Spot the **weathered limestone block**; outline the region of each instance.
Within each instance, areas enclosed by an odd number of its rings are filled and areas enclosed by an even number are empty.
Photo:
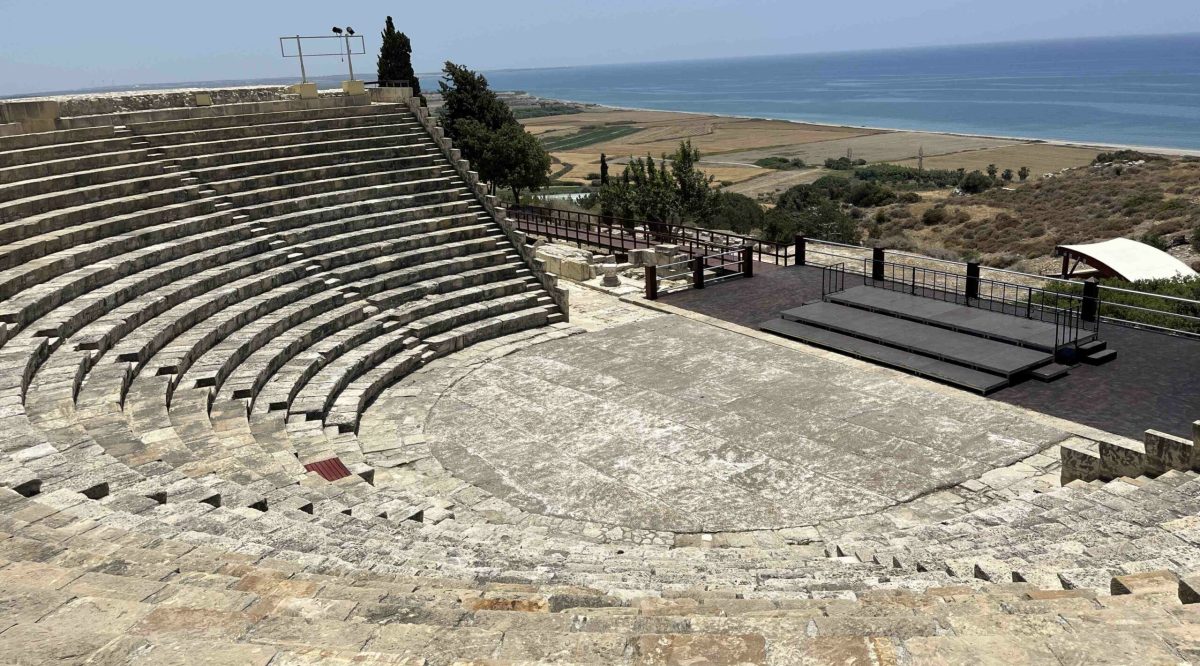
[[[583,281],[595,278],[595,268],[592,264],[592,253],[572,246],[552,243],[539,246],[534,256],[542,260],[546,271],[571,280]]]
[[[1099,445],[1100,465],[1100,477],[1106,479],[1111,479],[1124,476],[1136,477],[1146,473],[1147,459],[1144,444],[1131,442],[1128,445],[1101,441]]]
[[[342,82],[342,89],[345,94],[351,96],[366,95],[366,90],[364,82],[357,80],[348,80]]]
[[[316,83],[300,83],[289,86],[288,91],[299,95],[301,99],[316,99],[319,95]]]
[[[762,635],[754,634],[732,634],[726,635],[704,634],[644,634],[633,640],[634,658],[632,663],[642,665],[705,663],[722,664],[766,663],[766,642]]]
[[[56,129],[56,121],[60,114],[59,103],[53,100],[41,100],[37,101],[11,101],[0,103],[0,121],[7,123],[19,123],[25,132],[35,132],[50,131]]]
[[[1176,594],[1179,589],[1180,581],[1172,572],[1163,570],[1116,576],[1111,579],[1111,594],[1116,595],[1132,594],[1136,595],[1151,594]]]
[[[1188,575],[1183,576],[1179,579],[1178,586],[1178,595],[1182,604],[1191,604],[1200,603],[1200,572],[1196,572]]]
[[[1097,445],[1093,442],[1076,436],[1064,441],[1060,446],[1061,470],[1061,483],[1065,485],[1075,480],[1090,481],[1099,478],[1101,461]]]
[[[1193,443],[1186,439],[1154,430],[1145,430],[1144,435],[1144,445],[1150,467],[1146,472],[1152,475],[1157,475],[1172,469],[1183,471],[1192,469],[1194,465],[1193,459],[1194,449]]]
[[[635,267],[641,267],[654,264],[655,253],[653,249],[633,249],[628,252],[629,260],[630,264]]]
[[[412,97],[412,89],[408,87],[379,87],[370,89],[370,94],[372,102],[392,103],[404,103]]]

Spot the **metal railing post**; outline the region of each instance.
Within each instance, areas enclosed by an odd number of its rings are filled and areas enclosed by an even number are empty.
[[[1098,320],[1099,304],[1099,284],[1095,278],[1090,278],[1084,282],[1083,289],[1083,298],[1081,310],[1081,316],[1084,321],[1093,322]]]
[[[967,299],[979,298],[980,274],[980,264],[976,261],[967,262],[966,271],[966,283],[965,294]]]
[[[742,247],[742,271],[745,277],[749,278],[753,276],[753,249],[751,245],[748,244]]]
[[[645,293],[647,300],[658,300],[658,291],[657,266],[650,264],[645,267]]]
[[[704,267],[705,260],[703,256],[693,259],[693,287],[697,289],[704,289]]]
[[[806,236],[799,234],[795,236],[796,253],[795,258],[795,265],[800,266],[806,265]]]
[[[880,281],[884,281],[885,277],[885,250],[881,247],[875,247],[872,251],[872,272],[871,274],[872,280]]]

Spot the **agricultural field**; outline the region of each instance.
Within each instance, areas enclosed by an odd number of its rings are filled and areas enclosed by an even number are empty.
[[[608,125],[610,126],[586,127],[576,132],[564,135],[556,134],[542,138],[542,143],[546,150],[552,152],[577,150],[581,148],[597,144],[614,141],[642,131],[640,127],[625,125]]]

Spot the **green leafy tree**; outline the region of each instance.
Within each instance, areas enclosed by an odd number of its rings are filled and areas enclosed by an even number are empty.
[[[537,139],[524,130],[521,125],[513,123],[491,133],[478,166],[480,176],[497,186],[507,188],[512,192],[515,203],[519,203],[522,190],[535,191],[549,184],[550,157]]]
[[[1011,182],[1014,177],[1014,171],[1010,168],[1006,168],[1001,175],[1002,180],[1006,182]]]
[[[769,241],[790,243],[796,234],[803,234],[809,237],[846,243],[858,243],[860,234],[857,224],[829,194],[834,189],[849,192],[849,181],[845,178],[835,177],[834,181],[823,184],[819,181],[811,185],[797,185],[784,192],[777,200],[776,207],[766,213],[761,238]]]
[[[541,144],[524,130],[511,111],[489,87],[486,77],[447,60],[439,86],[444,101],[439,113],[445,133],[461,151],[463,157],[473,164],[483,180],[488,182],[493,193],[497,186],[510,189],[519,204],[521,190],[536,190],[548,184],[550,158]]]
[[[995,164],[989,164],[986,169],[987,173],[990,178],[995,179],[997,175],[998,169]]]
[[[714,209],[710,220],[707,226],[713,229],[729,230],[737,234],[748,235],[763,227],[765,214],[761,206],[753,199],[743,194],[728,192],[716,192]]]
[[[447,135],[458,145],[461,136],[479,128],[466,126],[470,122],[479,123],[485,130],[496,131],[508,124],[518,123],[509,107],[501,101],[489,87],[486,77],[460,65],[446,61],[439,87],[443,100],[443,105],[438,112]],[[464,157],[471,158],[464,150]]]
[[[860,234],[857,223],[839,207],[837,203],[828,199],[823,199],[817,203],[799,210],[789,207],[777,207],[766,213],[761,237],[765,240],[782,243],[791,242],[798,233],[808,237],[845,243],[858,243]]]
[[[417,97],[421,95],[419,80],[414,71],[411,59],[412,48],[410,40],[405,33],[396,31],[392,17],[387,15],[384,31],[381,36],[381,45],[377,63],[377,77],[380,82],[387,82],[379,85],[399,85],[395,82],[407,81]]]
[[[600,157],[600,178],[601,186],[607,185],[609,182],[609,166],[607,160],[606,154],[602,153]]]
[[[716,205],[716,194],[711,185],[714,179],[698,169],[700,154],[688,140],[681,143],[674,154],[670,157],[671,174],[678,192],[680,212],[680,216],[702,225],[708,222]]]
[[[1022,166],[1018,171],[1017,175],[1021,182],[1025,182],[1028,178],[1030,174],[1030,169],[1026,166]]]

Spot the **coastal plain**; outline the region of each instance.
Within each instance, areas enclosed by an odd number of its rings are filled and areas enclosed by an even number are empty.
[[[781,192],[796,184],[810,182],[829,172],[821,166],[826,159],[843,157],[916,166],[923,151],[925,168],[983,170],[993,163],[1000,169],[1027,167],[1035,174],[1048,173],[1088,164],[1102,148],[1015,139],[931,132],[888,130],[676,112],[587,107],[577,113],[523,119],[526,128],[545,143],[553,156],[558,181],[586,184],[598,175],[601,153],[607,154],[615,171],[631,158],[649,155],[656,157],[673,152],[680,141],[689,140],[702,153],[704,169],[729,191],[757,197]],[[755,162],[769,156],[803,160],[805,168],[782,171],[761,167]]]

